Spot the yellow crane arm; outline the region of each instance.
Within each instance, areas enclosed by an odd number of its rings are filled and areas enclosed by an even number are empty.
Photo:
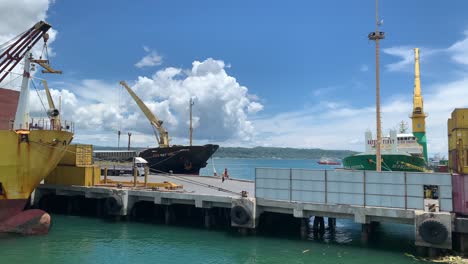
[[[134,100],[148,119],[153,127],[158,130],[159,134],[159,147],[169,147],[169,138],[167,130],[162,126],[163,122],[157,118],[143,102],[133,91],[126,83],[125,81],[120,81],[120,84],[124,87]]]
[[[58,108],[57,110],[54,103],[49,89],[48,84],[46,80],[42,80],[43,86],[44,86],[48,102],[49,108],[48,112],[47,110],[47,115],[48,115],[51,121],[51,125],[54,130],[61,130],[61,126],[60,115]]]
[[[43,85],[45,89],[46,94],[50,110],[51,109],[56,109],[51,95],[50,92],[47,81],[46,80],[42,80]]]

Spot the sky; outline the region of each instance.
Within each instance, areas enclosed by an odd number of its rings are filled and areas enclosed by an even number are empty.
[[[156,146],[152,128],[138,107],[118,82],[124,79],[164,123],[173,144],[187,144],[189,140],[189,100],[193,97],[194,144],[218,143],[222,146],[270,146],[283,147],[364,150],[364,134],[367,129],[375,132],[375,45],[367,39],[368,33],[375,30],[375,1],[305,1],[217,1],[213,0],[191,1],[128,1],[0,0],[0,43],[6,42],[43,18],[53,26],[49,47],[51,65],[63,71],[62,75],[42,75],[36,71],[36,78],[46,78],[56,101],[61,97],[63,118],[76,122],[75,142],[88,143],[104,146],[117,146],[117,130],[125,134],[132,132],[132,146]],[[447,120],[454,108],[468,107],[468,4],[465,0],[442,1],[413,0],[380,0],[379,17],[384,20],[380,30],[385,32],[387,38],[381,42],[381,80],[382,124],[384,135],[401,121],[411,122],[414,63],[413,48],[420,47],[421,65],[421,81],[426,119],[429,154],[447,154]],[[31,93],[32,116],[44,116],[39,97]],[[44,102],[45,96],[39,81],[34,81]],[[127,145],[127,138],[123,135],[120,145]],[[40,42],[34,54],[39,54],[42,47]]]

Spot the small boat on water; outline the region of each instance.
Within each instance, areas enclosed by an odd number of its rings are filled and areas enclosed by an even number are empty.
[[[338,159],[334,158],[322,157],[317,163],[321,165],[341,165],[341,161]]]

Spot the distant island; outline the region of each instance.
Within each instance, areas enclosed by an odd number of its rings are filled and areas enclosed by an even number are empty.
[[[238,147],[220,147],[213,157],[222,158],[245,158],[286,159],[319,159],[322,157],[330,157],[342,159],[345,157],[358,153],[357,152],[348,150],[340,150],[310,149],[285,148],[275,147],[256,147],[252,148]],[[118,150],[118,147],[93,146],[94,150]],[[139,152],[145,148],[131,148],[131,150]],[[120,150],[126,150],[126,148],[120,148]]]
[[[313,149],[282,148],[276,147],[256,147],[252,148],[234,147],[220,147],[213,157],[226,158],[266,158],[295,159],[319,159],[322,157],[326,157],[343,158],[357,153],[357,152],[346,150],[335,150]]]

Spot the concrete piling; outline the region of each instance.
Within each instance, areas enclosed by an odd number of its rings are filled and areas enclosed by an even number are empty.
[[[309,233],[309,227],[310,219],[308,218],[301,218],[300,234],[302,239],[306,239],[308,237]]]
[[[324,218],[320,216],[316,216],[314,217],[313,228],[313,232],[314,234],[318,234],[322,235],[324,233],[325,229],[324,222]]]
[[[210,210],[209,208],[205,208],[204,211],[204,227],[208,229],[211,227],[211,221],[212,223],[211,218]]]
[[[336,225],[336,218],[334,218],[328,217],[328,227],[330,231],[335,231]]]
[[[170,224],[173,219],[172,220],[173,216],[172,211],[169,205],[168,204],[165,208],[165,224],[168,225]]]

